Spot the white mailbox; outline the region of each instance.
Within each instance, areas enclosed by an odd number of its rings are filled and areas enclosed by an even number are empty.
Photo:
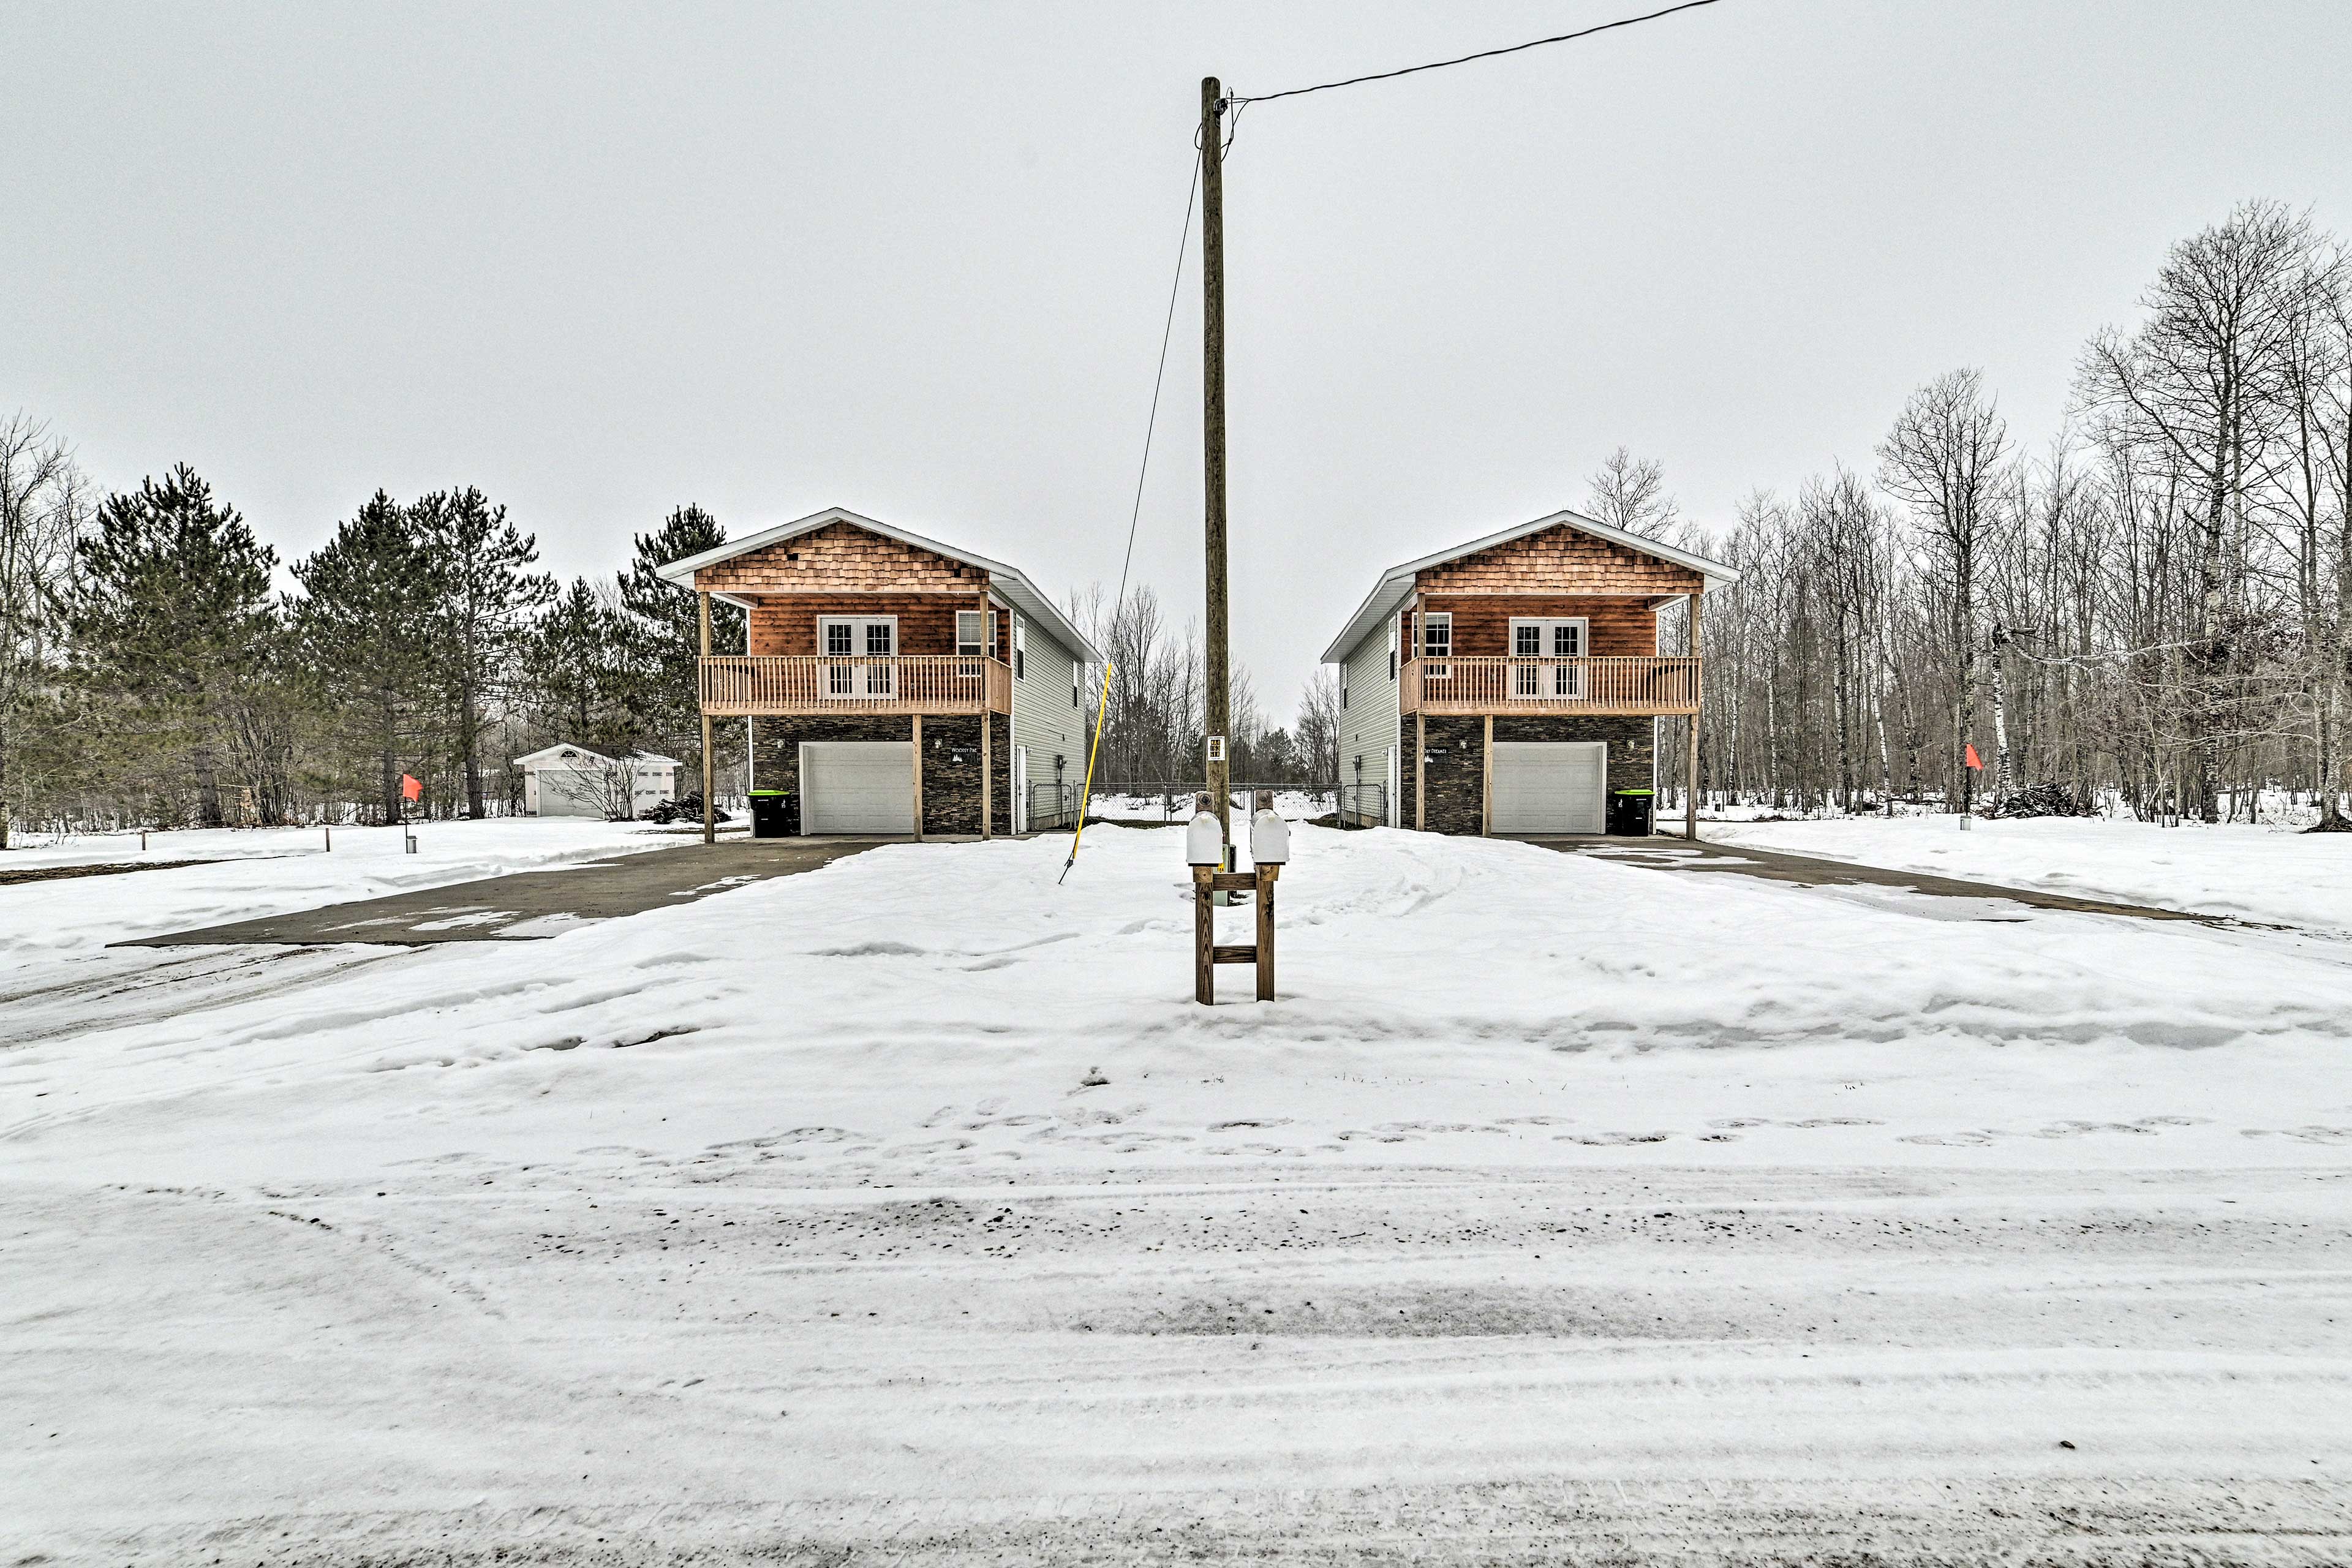
[[[1215,815],[1202,807],[1192,821],[1187,831],[1187,863],[1193,867],[1206,866],[1222,868],[1226,858],[1223,830]]]
[[[1286,824],[1270,806],[1257,812],[1252,822],[1250,838],[1251,856],[1254,866],[1285,865],[1288,859],[1289,841]]]

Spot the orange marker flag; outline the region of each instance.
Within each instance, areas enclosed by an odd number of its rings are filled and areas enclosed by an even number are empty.
[[[1972,744],[1965,744],[1965,766],[1970,770],[1982,771],[1983,764]]]
[[[410,802],[421,800],[422,786],[420,781],[412,776],[403,773],[401,780],[401,787],[403,797]],[[1970,751],[1971,765],[1976,765],[1973,761],[1974,752]]]

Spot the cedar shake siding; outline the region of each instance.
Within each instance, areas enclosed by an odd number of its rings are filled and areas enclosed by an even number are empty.
[[[1535,594],[1623,595],[1656,598],[1677,598],[1702,587],[1701,573],[1669,561],[1649,556],[1564,523],[1541,531],[1425,569],[1418,574],[1418,588],[1428,594]]]
[[[696,589],[742,595],[830,592],[866,595],[887,593],[976,593],[988,575],[984,571],[844,522],[840,522],[696,570],[693,582]]]

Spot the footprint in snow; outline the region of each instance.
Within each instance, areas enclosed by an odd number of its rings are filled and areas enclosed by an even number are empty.
[[[1673,1134],[1667,1131],[1639,1132],[1621,1131],[1608,1131],[1585,1134],[1556,1134],[1556,1141],[1565,1141],[1593,1147],[1619,1147],[1635,1144],[1657,1143],[1670,1140]]]

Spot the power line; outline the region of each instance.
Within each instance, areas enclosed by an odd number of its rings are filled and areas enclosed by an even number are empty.
[[[1572,32],[1448,59],[1263,95],[1231,95],[1226,101],[1237,107],[1254,102],[1265,101],[1387,79],[1511,54],[1544,46],[1571,41],[1611,30],[1651,21],[1701,6],[1716,4],[1718,0],[1685,0],[1682,3],[1643,16],[1622,18]]]
[[[1113,601],[1114,613],[1124,599],[1156,424],[1156,417],[1164,381],[1165,365],[1172,333],[1172,321],[1181,290],[1182,263],[1189,242],[1190,227],[1199,188],[1202,163],[1197,153],[1188,194],[1170,300],[1165,320],[1141,460],[1132,509],[1118,596]]]
[[[1165,366],[1172,334],[1172,323],[1181,284],[1182,266],[1202,167],[1196,134],[1196,157],[1190,184],[1159,356],[1150,412],[1118,592],[1111,604],[1114,617],[1124,603],[1156,424],[1157,411],[1164,384]],[[1106,658],[1104,678],[1097,690],[1097,713],[1071,850],[1056,883],[1060,885],[1074,866],[1082,838],[1104,721],[1107,718],[1113,666]]]

